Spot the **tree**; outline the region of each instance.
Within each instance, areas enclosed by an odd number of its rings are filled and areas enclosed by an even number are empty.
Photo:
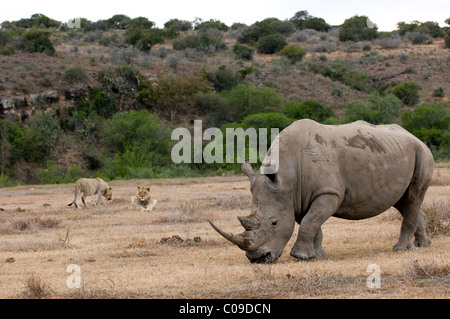
[[[377,26],[371,27],[368,26],[368,16],[354,16],[345,20],[340,31],[339,36],[340,41],[362,41],[367,40],[369,41],[378,37]]]
[[[295,101],[288,103],[285,108],[284,113],[289,117],[295,119],[300,119],[307,118],[312,119],[316,121],[321,122],[325,121],[326,119],[335,116],[334,112],[332,108],[321,103],[315,100],[309,99],[299,103]]]
[[[158,75],[158,78],[157,82],[149,83],[148,87],[140,91],[138,98],[139,100],[147,105],[155,107],[169,113],[169,117],[172,122],[175,118],[176,114],[181,111],[187,106],[195,104],[195,95],[199,93],[205,93],[211,90],[204,72],[200,72],[190,77],[185,77],[180,75],[170,74],[165,72]]]
[[[296,25],[297,29],[303,29],[303,24],[304,22],[312,17],[313,16],[309,15],[308,11],[304,10],[303,10],[295,13],[293,17],[289,20]]]
[[[25,41],[25,50],[31,53],[36,52],[41,53],[45,53],[49,55],[53,55],[55,53],[55,49],[50,39],[50,32],[46,30],[36,29],[38,28],[33,28],[25,32],[23,36]]]
[[[280,110],[285,100],[277,94],[274,90],[267,88],[257,89],[244,84],[240,84],[225,94],[226,98],[226,106],[230,116],[230,121],[238,121],[251,114],[266,112],[272,112]]]
[[[344,109],[344,122],[351,122],[359,120],[363,120],[372,124],[387,124],[394,123],[399,116],[402,105],[402,102],[397,97],[392,94],[383,97],[378,92],[374,92],[367,97],[367,102],[360,100],[351,100],[346,103]]]
[[[130,21],[130,26],[125,32],[125,42],[134,46],[142,51],[147,52],[151,49],[152,46],[159,43],[163,43],[165,39],[165,31],[161,29],[154,28],[155,23],[151,21],[144,17],[139,17],[134,19]]]
[[[405,82],[395,85],[392,89],[392,93],[396,96],[405,104],[409,106],[413,106],[419,103],[419,91],[422,89],[417,83],[413,82]]]
[[[424,142],[434,152],[436,157],[441,158],[450,158],[450,111],[444,104],[435,102],[433,103],[425,103],[416,107],[411,111],[407,111],[403,114],[402,121],[402,126]]]
[[[287,45],[287,43],[286,38],[282,35],[278,33],[274,33],[260,38],[257,43],[257,49],[259,53],[268,54],[273,54],[278,52]]]
[[[331,28],[331,27],[324,19],[315,17],[305,20],[302,24],[302,29],[311,29],[322,32],[328,32]]]
[[[108,28],[115,29],[121,29],[123,30],[129,28],[131,24],[132,20],[132,19],[125,15],[121,14],[117,14],[107,20],[106,20],[108,27]]]

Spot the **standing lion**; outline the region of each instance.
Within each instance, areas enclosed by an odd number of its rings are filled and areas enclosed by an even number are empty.
[[[142,212],[147,211],[152,211],[154,206],[156,205],[157,201],[156,199],[151,199],[150,193],[151,187],[147,186],[148,187],[142,187],[142,188],[138,186],[137,189],[137,196],[132,196],[131,198],[131,202],[134,207],[138,210],[139,208]]]
[[[94,179],[82,178],[78,179],[75,184],[75,197],[73,201],[67,205],[70,206],[74,203],[76,208],[80,208],[77,203],[78,198],[80,197],[81,193],[83,193],[82,197],[81,197],[83,204],[87,207],[85,200],[86,196],[97,195],[97,200],[95,204],[96,206],[99,203],[103,204],[102,196],[108,200],[112,200],[112,187],[108,185],[105,181],[98,177]]]

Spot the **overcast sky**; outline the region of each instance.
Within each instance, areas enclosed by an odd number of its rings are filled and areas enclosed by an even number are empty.
[[[197,17],[204,20],[217,19],[229,25],[235,22],[241,22],[249,25],[269,17],[275,17],[282,20],[291,18],[297,11],[306,10],[313,16],[324,18],[330,25],[338,25],[343,23],[345,19],[355,15],[367,15],[372,21],[378,25],[380,31],[391,31],[396,29],[397,22],[402,21],[409,22],[413,20],[426,21],[435,21],[444,26],[444,21],[450,17],[450,0],[403,0],[399,1],[391,0],[373,0],[369,1],[353,0],[232,0],[213,1],[209,0],[156,0],[138,1],[134,0],[110,1],[78,0],[61,0],[57,1],[43,0],[22,0],[8,1],[2,0],[0,7],[0,21],[11,21],[29,17],[35,13],[42,13],[56,20],[65,22],[72,18],[83,17],[93,21],[109,18],[115,14],[124,14],[132,18],[143,16],[156,23],[158,27],[163,27],[164,23],[173,18],[192,21]]]

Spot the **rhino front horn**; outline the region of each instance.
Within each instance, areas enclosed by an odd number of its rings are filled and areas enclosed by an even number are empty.
[[[208,221],[213,228],[221,235],[226,239],[233,243],[234,244],[238,245],[241,249],[244,249],[244,238],[242,234],[234,235],[230,233],[226,232],[222,230],[213,223],[208,219]]]

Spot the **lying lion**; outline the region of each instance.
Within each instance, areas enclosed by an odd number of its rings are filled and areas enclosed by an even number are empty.
[[[132,196],[131,198],[131,202],[134,207],[138,210],[140,209],[142,212],[147,211],[152,211],[154,206],[158,203],[156,199],[151,199],[150,192],[151,187],[147,186],[148,187],[142,187],[142,188],[138,186],[137,189],[137,196]]]
[[[73,201],[67,205],[70,206],[74,203],[76,208],[80,208],[77,203],[78,198],[80,197],[81,193],[83,193],[82,197],[81,197],[83,204],[87,207],[85,200],[86,197],[93,195],[97,195],[97,200],[95,204],[96,206],[99,203],[103,204],[102,195],[108,200],[112,200],[112,187],[108,185],[105,181],[98,177],[94,179],[82,178],[78,179],[75,184],[75,197]]]

